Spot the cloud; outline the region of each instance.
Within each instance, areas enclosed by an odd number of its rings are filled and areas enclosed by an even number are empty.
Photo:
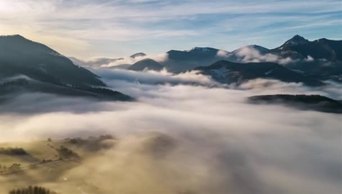
[[[150,55],[138,56],[133,58],[130,56],[115,58],[99,57],[93,58],[89,60],[85,60],[79,59],[72,57],[71,58],[75,64],[82,66],[83,66],[94,69],[105,68],[119,68],[124,69],[137,62],[144,59],[152,59],[158,62],[164,62],[168,57],[167,53],[163,53],[163,54]]]
[[[229,54],[229,52],[221,49],[219,51],[218,49],[217,56],[220,57],[227,57]]]
[[[165,69],[159,72],[153,71],[148,71],[142,72],[132,71],[117,69],[110,69],[112,70],[104,69],[98,69],[94,71],[100,76],[110,85],[114,88],[117,88],[119,91],[122,87],[122,82],[130,85],[132,84],[136,86],[130,86],[133,88],[137,86],[151,85],[160,84],[160,85],[169,84],[175,85],[182,84],[194,85],[213,86],[218,86],[219,84],[214,81],[210,78],[204,75],[198,73],[194,71],[177,74],[172,74],[165,70]]]
[[[246,46],[237,50],[235,54],[242,62],[273,62],[281,64],[286,64],[290,63],[295,62],[295,60],[289,57],[287,57],[285,58],[271,53],[265,52],[267,53],[261,53],[261,51],[256,48],[252,46]]]
[[[71,59],[74,63],[74,64],[88,68],[96,69],[101,68],[111,68],[120,67],[124,68],[129,66],[130,65],[135,64],[133,63],[137,60],[135,59],[129,58],[104,58],[106,57],[100,58],[94,58],[90,60],[85,61],[85,60],[78,59],[73,57],[71,57]]]
[[[258,95],[277,94],[299,94],[316,95],[320,95],[329,97],[335,99],[342,99],[342,92],[337,89],[340,85],[339,83],[331,82],[327,82],[327,85],[319,87],[311,87],[305,86],[300,83],[285,83],[277,80],[265,79],[261,79],[257,79],[251,80],[240,85],[236,88],[244,90],[248,90],[254,93],[258,93]],[[235,86],[230,86],[233,87]]]
[[[316,91],[302,86],[274,82],[266,87],[262,80],[256,80],[254,84],[248,82],[248,88],[236,90],[221,88],[211,88],[195,85],[150,85],[147,80],[160,79],[161,75],[156,75],[152,72],[138,73],[114,71],[103,77],[107,80],[111,80],[110,84],[119,89],[136,97],[139,101],[125,103],[100,102],[92,104],[78,99],[62,99],[47,97],[37,103],[37,95],[31,98],[23,96],[8,106],[25,106],[43,110],[50,109],[48,105],[59,107],[64,104],[64,108],[56,111],[41,111],[36,114],[26,115],[3,111],[0,114],[1,141],[53,137],[84,136],[108,133],[118,136],[118,144],[113,149],[84,161],[77,167],[65,172],[56,180],[39,182],[39,184],[60,192],[69,193],[85,192],[107,194],[115,192],[126,193],[190,193],[203,194],[207,193],[220,194],[232,193],[239,194],[259,193],[268,194],[278,193],[309,194],[326,192],[334,194],[340,192],[340,181],[342,177],[340,150],[340,115],[329,114],[310,111],[299,111],[287,107],[245,104],[245,97],[265,93],[311,93]],[[333,96],[341,96],[340,85],[332,85],[327,88],[316,88],[317,92]],[[136,84],[128,76],[137,76],[148,84]],[[46,106],[39,106],[41,101]],[[72,111],[77,109],[86,111]],[[118,77],[122,77],[120,83]]]
[[[43,42],[68,55],[87,58],[102,55],[111,56],[130,55],[133,49],[151,53],[155,53],[175,47],[182,50],[197,46],[205,46],[220,47],[224,49],[233,49],[239,46],[252,43],[270,46],[275,46],[287,38],[299,33],[312,38],[320,38],[324,36],[332,38],[341,38],[335,31],[340,27],[339,14],[341,10],[339,1],[331,0],[323,2],[318,0],[310,1],[310,5],[305,1],[283,1],[265,0],[256,2],[249,0],[242,2],[230,1],[195,1],[191,0],[181,1],[119,1],[103,0],[99,1],[83,0],[70,1],[58,0],[47,1],[43,0],[12,1],[0,0],[0,8],[1,32],[7,34],[15,34],[20,33],[32,39]],[[77,45],[77,47],[68,47],[64,45]]]

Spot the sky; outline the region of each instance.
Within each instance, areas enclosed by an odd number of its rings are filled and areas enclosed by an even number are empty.
[[[119,57],[128,56],[137,52],[144,52],[148,54],[157,54],[173,49],[187,50],[197,46],[208,46],[231,51],[239,47],[250,44],[256,44],[271,48],[278,46],[296,34],[301,35],[310,40],[321,38],[342,39],[342,0],[336,0],[257,0],[210,0],[98,0],[0,0],[0,31],[1,35],[20,34],[30,39],[46,44],[64,55],[87,59],[95,57]]]

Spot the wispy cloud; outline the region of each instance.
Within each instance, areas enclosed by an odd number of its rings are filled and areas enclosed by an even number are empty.
[[[341,35],[335,32],[342,26],[340,20],[342,7],[341,2],[337,0],[322,1],[314,0],[309,3],[305,1],[283,1],[269,0],[255,1],[247,0],[238,2],[229,0],[225,1],[183,0],[166,1],[150,0],[130,0],[126,1],[116,0],[78,0],[74,1],[56,0],[29,0],[25,1],[13,0],[0,0],[0,28],[3,33],[20,33],[39,41],[43,41],[70,55],[74,55],[91,57],[95,55],[126,55],[134,49],[152,52],[167,50],[176,44],[178,48],[185,48],[201,45],[214,46],[227,49],[232,49],[247,43],[254,43],[263,44],[271,47],[296,33],[304,34],[310,38],[316,38],[326,36],[330,38],[341,38]],[[62,44],[58,44],[56,40],[64,40]],[[68,43],[74,47],[64,46]]]

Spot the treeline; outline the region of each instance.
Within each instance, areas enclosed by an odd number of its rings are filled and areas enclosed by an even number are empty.
[[[9,194],[56,194],[56,193],[45,188],[37,186],[29,186],[28,188],[20,189],[16,189],[9,192]]]
[[[7,155],[18,155],[16,156],[24,155],[28,155],[28,153],[22,148],[0,148],[0,154]]]

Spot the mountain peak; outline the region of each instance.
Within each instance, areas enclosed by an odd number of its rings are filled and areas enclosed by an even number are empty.
[[[139,71],[150,70],[160,71],[161,70],[165,67],[164,66],[158,62],[154,60],[149,58],[145,58],[145,59],[139,61],[129,67],[129,70]]]
[[[193,52],[204,52],[213,51],[217,51],[217,49],[208,47],[195,47],[191,49],[190,52],[192,51]]]
[[[137,52],[139,53],[136,53],[130,56],[130,58],[134,58],[132,59],[139,57],[145,57],[146,55],[146,54],[142,52]]]
[[[18,34],[13,34],[11,35],[1,35],[0,37],[4,38],[5,37],[20,37],[24,38],[22,35]]]
[[[256,50],[262,53],[267,52],[270,50],[266,48],[258,45],[245,45],[247,46],[240,47],[240,48],[235,50],[235,52],[242,51],[240,50],[247,49],[251,49]]]
[[[0,36],[0,48],[5,48],[12,51],[18,53],[16,54],[23,53],[35,53],[39,52],[41,54],[45,53],[56,55],[60,55],[58,52],[41,43],[35,42],[22,36],[18,34],[14,34],[16,35],[6,35]]]
[[[304,44],[309,42],[309,40],[308,40],[303,37],[299,35],[296,35],[294,36],[290,39],[287,41],[286,41],[284,45],[297,45]]]
[[[29,40],[27,39],[21,35],[19,34],[15,34],[13,35],[2,35],[1,34],[0,39],[6,39],[21,40]]]
[[[307,40],[305,38],[297,34],[291,38],[294,39],[302,39]]]

